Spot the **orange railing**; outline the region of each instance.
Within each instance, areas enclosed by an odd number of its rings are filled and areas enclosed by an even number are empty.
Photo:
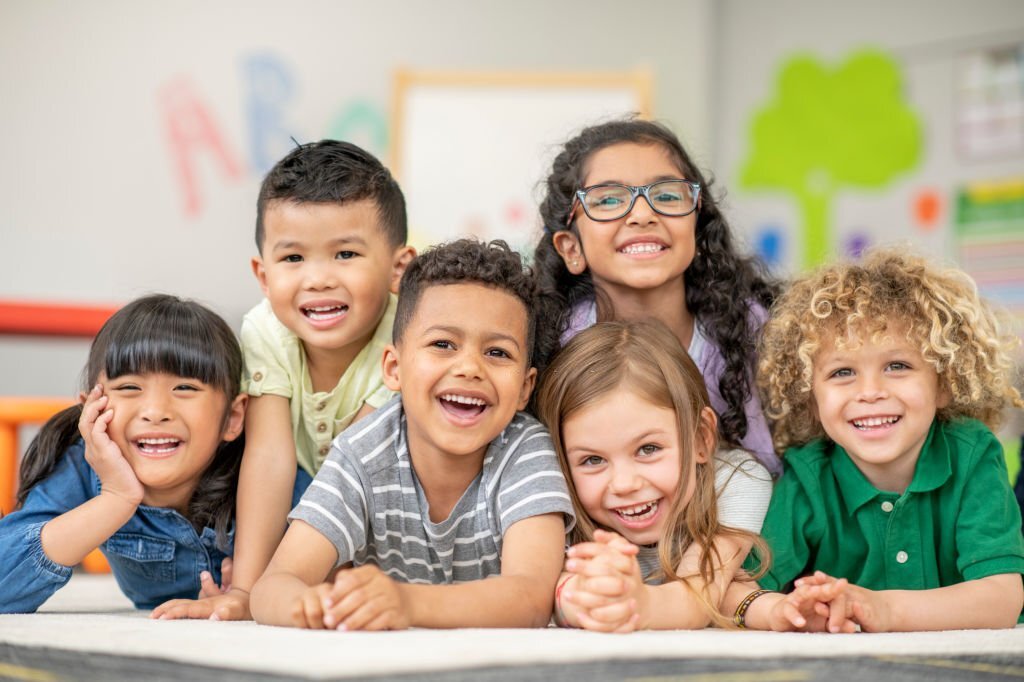
[[[61,336],[92,338],[108,318],[117,310],[117,306],[93,306],[10,301],[0,300],[0,334]],[[23,424],[39,424],[73,403],[70,398],[0,397],[0,510],[5,514],[13,510],[16,498],[19,449],[19,431]],[[95,550],[83,560],[83,566],[90,572],[109,572],[109,566],[99,550]]]

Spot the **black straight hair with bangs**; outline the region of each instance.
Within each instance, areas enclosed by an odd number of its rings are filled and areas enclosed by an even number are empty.
[[[129,374],[165,373],[198,380],[223,393],[226,399],[224,414],[219,416],[221,429],[226,425],[229,405],[239,393],[243,368],[241,351],[237,339],[222,318],[199,303],[160,293],[136,299],[115,313],[103,326],[92,342],[87,364],[82,373],[81,390],[87,392],[98,383],[101,373],[110,379]],[[245,440],[241,436],[233,441],[221,443],[212,462],[203,474],[188,506],[188,519],[198,529],[212,525],[222,550],[227,548],[227,535],[233,519],[238,475]],[[78,425],[83,406],[75,405],[55,415],[43,427],[27,449],[20,470],[17,506],[22,506],[32,488],[51,474],[65,451],[79,439]]]

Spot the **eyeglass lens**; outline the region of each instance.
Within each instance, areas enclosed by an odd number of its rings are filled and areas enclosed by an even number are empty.
[[[588,216],[595,220],[612,220],[623,217],[631,210],[635,199],[645,188],[641,187],[634,190],[628,186],[609,184],[589,188],[584,192],[583,206]],[[646,194],[654,210],[665,215],[678,216],[690,213],[695,208],[696,194],[695,186],[681,180],[668,180],[646,186]]]

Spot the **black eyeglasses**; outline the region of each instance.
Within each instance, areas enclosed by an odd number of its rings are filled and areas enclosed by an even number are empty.
[[[577,205],[582,205],[587,216],[594,221],[612,221],[626,216],[632,209],[638,196],[643,195],[653,210],[662,215],[674,217],[682,217],[691,213],[699,206],[700,184],[683,179],[669,179],[642,186],[633,186],[611,183],[597,185],[577,190],[566,223],[566,227],[571,224]]]

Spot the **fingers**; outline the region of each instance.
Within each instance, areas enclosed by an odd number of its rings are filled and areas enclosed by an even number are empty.
[[[324,601],[324,623],[326,627],[348,630],[381,629],[395,629],[408,627],[407,619],[399,590],[396,584],[377,567],[372,565],[365,565],[357,568],[339,572],[329,594]]]
[[[208,571],[202,571],[200,574],[200,581],[201,585],[199,594],[199,598],[201,599],[214,597],[223,594],[221,587],[217,585],[213,578],[212,574]]]
[[[635,610],[636,606],[635,601],[631,600],[620,605],[616,605],[616,608],[609,607],[598,609],[593,612],[579,611],[576,616],[579,624],[583,629],[600,632],[628,632],[635,628],[638,621],[638,615]]]
[[[291,616],[292,625],[299,628],[316,629],[325,629],[323,604],[331,589],[331,585],[323,583],[304,591],[293,605]]]
[[[162,604],[151,612],[150,618],[161,620],[192,619],[209,619],[215,610],[213,602],[206,600],[177,599]]]
[[[221,590],[227,593],[230,589],[232,584],[233,570],[233,561],[231,557],[225,557],[222,562],[221,567]]]
[[[573,556],[565,561],[565,571],[581,576],[590,577],[604,575],[628,575],[633,573],[634,558],[615,553],[603,554],[597,557],[588,559]]]
[[[615,547],[624,553],[634,555],[639,552],[639,547],[622,536],[616,533],[599,529],[595,529],[595,541]]]

